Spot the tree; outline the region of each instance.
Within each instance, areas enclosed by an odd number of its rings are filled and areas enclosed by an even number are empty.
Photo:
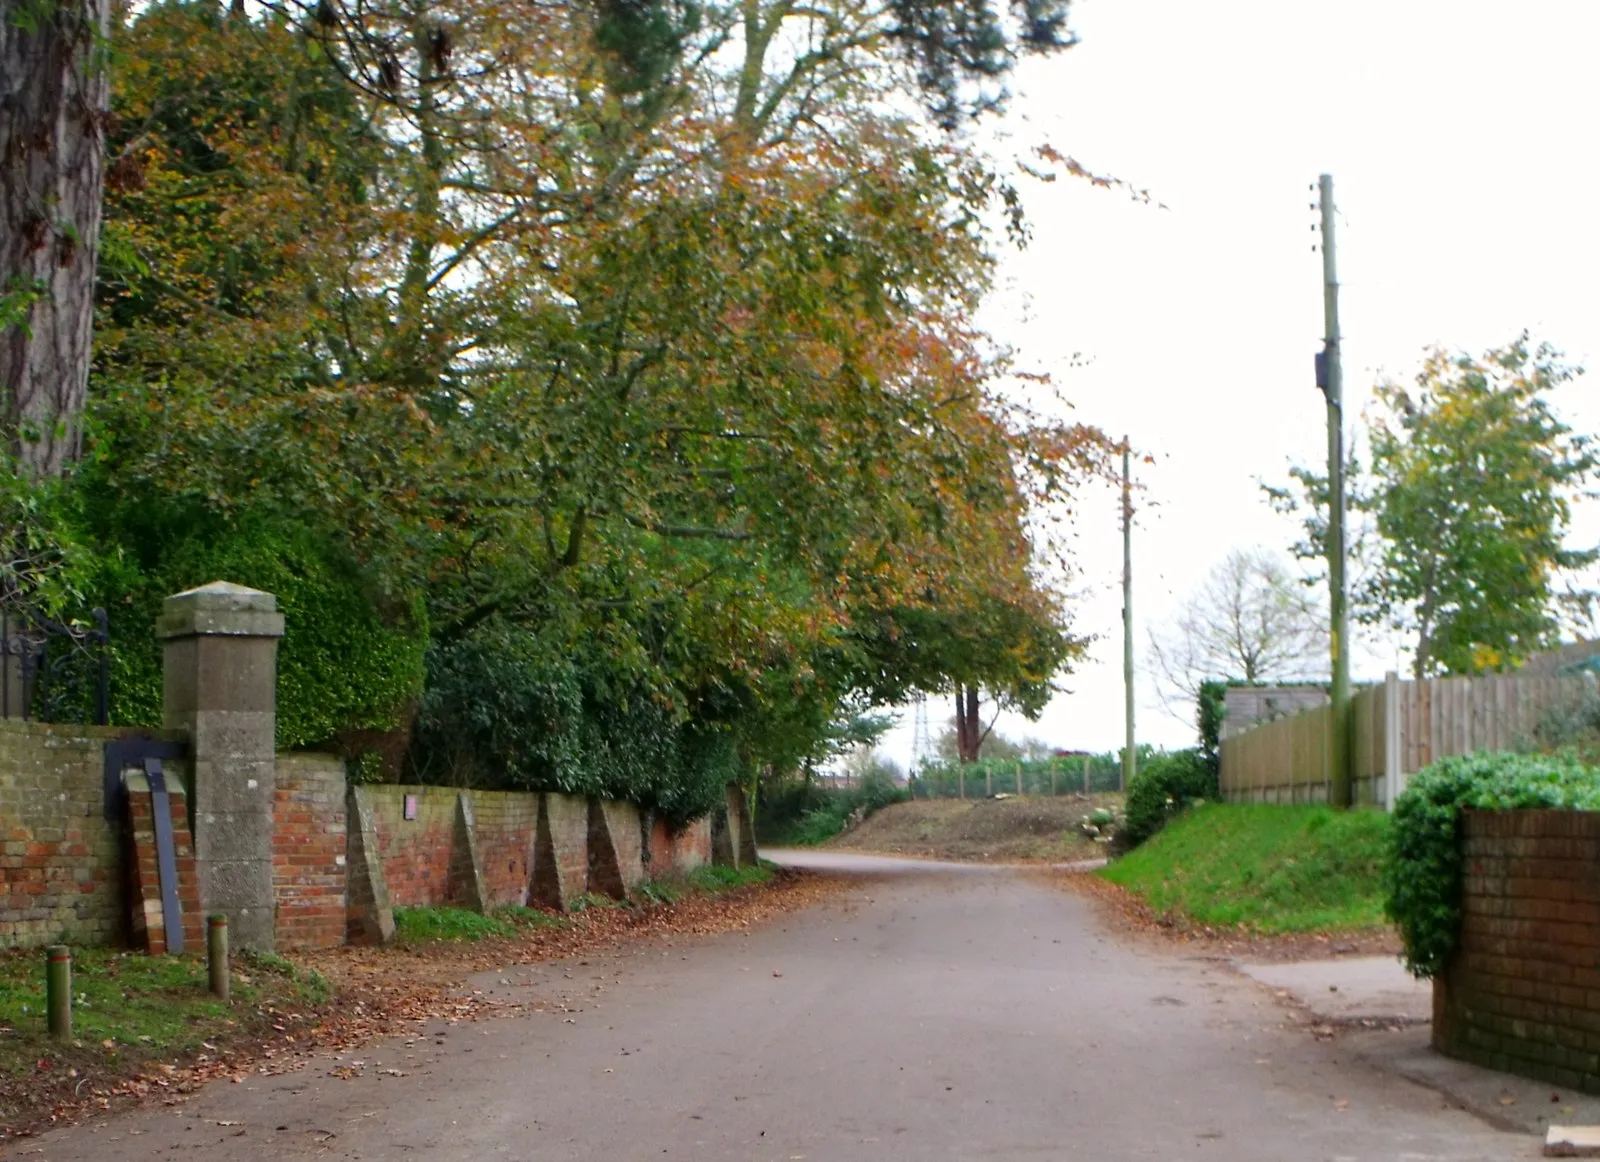
[[[1527,333],[1479,358],[1432,348],[1410,388],[1391,381],[1378,384],[1376,408],[1366,421],[1372,464],[1366,473],[1352,463],[1350,506],[1368,525],[1355,550],[1364,560],[1352,592],[1352,609],[1363,623],[1388,627],[1410,637],[1416,678],[1510,668],[1558,639],[1565,605],[1585,609],[1594,595],[1575,583],[1575,573],[1600,558],[1600,551],[1566,547],[1572,501],[1597,465],[1594,441],[1561,423],[1549,399],[1555,390],[1581,373],[1547,343],[1533,344]],[[1267,489],[1277,508],[1302,516],[1307,535],[1295,552],[1314,561],[1325,537],[1326,480],[1308,469],[1295,468],[1298,491]]]
[[[57,476],[81,449],[81,416],[89,371],[95,273],[101,211],[107,96],[108,0],[0,0],[0,439],[26,476]]]
[[[933,132],[914,98],[949,93],[966,116],[1019,52],[1061,29],[1041,7],[1036,30],[988,8],[906,4],[508,5],[501,0],[251,7],[168,0],[133,10],[120,38],[113,148],[134,161],[109,196],[93,410],[96,475],[110,497],[202,508],[237,526],[251,511],[289,515],[352,559],[378,608],[419,609],[431,640],[416,762],[536,785],[597,776],[679,815],[727,771],[805,765],[837,743],[837,725],[910,689],[979,688],[1026,708],[1043,704],[1052,675],[1081,648],[1023,530],[1093,470],[1098,433],[1039,421],[995,390],[1005,365],[971,321],[993,265],[989,224],[1010,193],[992,165],[959,136]],[[911,20],[952,70],[914,77],[906,66]]]
[[[1209,679],[1231,679],[1251,683],[1312,680],[1325,676],[1328,659],[1326,614],[1306,583],[1295,576],[1279,558],[1264,549],[1231,550],[1184,603],[1170,625],[1162,631],[1151,629],[1150,640],[1159,682],[1187,702],[1197,702],[1202,685]]]

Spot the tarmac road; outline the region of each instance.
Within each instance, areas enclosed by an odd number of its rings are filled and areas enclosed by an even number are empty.
[[[213,1085],[184,1104],[55,1132],[15,1148],[11,1156],[102,1162],[265,1158],[602,1160],[735,1159],[744,1162],[978,1159],[1481,1160],[1539,1156],[1538,1138],[1497,1131],[1422,1087],[1375,1070],[1295,1026],[1269,990],[1221,964],[1133,950],[1101,932],[1086,902],[1016,870],[831,857],[835,869],[868,874],[859,887],[825,904],[747,933],[637,946],[611,956],[509,969],[474,983],[509,999],[545,1003],[548,1011],[474,1023],[429,1023],[426,1035],[314,1060],[297,1073]]]

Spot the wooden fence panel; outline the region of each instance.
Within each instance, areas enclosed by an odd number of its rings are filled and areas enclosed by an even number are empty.
[[[1529,745],[1541,720],[1550,710],[1570,703],[1594,688],[1592,679],[1534,674],[1435,679],[1399,683],[1392,723],[1383,686],[1367,687],[1353,695],[1351,705],[1351,762],[1358,798],[1386,803],[1389,747],[1392,741],[1397,758],[1396,789],[1403,788],[1405,778],[1441,758],[1485,749],[1510,750]],[[1304,802],[1325,800],[1329,790],[1328,739],[1332,710],[1326,705],[1237,734],[1221,743],[1221,788],[1224,799],[1236,801]]]

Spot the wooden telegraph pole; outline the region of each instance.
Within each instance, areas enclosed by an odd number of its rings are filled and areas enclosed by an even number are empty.
[[[1135,747],[1135,715],[1133,641],[1131,527],[1132,517],[1130,451],[1128,439],[1125,435],[1122,462],[1123,585],[1125,717],[1125,747],[1122,766],[1122,790],[1126,792],[1137,772],[1137,763]]]
[[[1346,512],[1342,412],[1342,378],[1335,235],[1335,209],[1332,175],[1322,173],[1318,182],[1322,243],[1325,331],[1324,348],[1317,362],[1317,384],[1325,393],[1328,431],[1329,495],[1327,546],[1330,606],[1330,655],[1332,686],[1332,718],[1329,741],[1330,799],[1335,806],[1348,807],[1352,802],[1352,783],[1349,759],[1348,730],[1350,688],[1345,564],[1346,560]]]

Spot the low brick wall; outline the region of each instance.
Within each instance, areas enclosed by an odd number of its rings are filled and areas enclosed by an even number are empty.
[[[710,817],[703,817],[677,832],[670,830],[665,822],[658,819],[653,822],[646,851],[648,858],[645,870],[646,877],[655,877],[693,870],[710,863],[712,858],[712,833]]]
[[[1519,810],[1463,813],[1463,920],[1458,948],[1446,972],[1434,981],[1433,1045],[1441,1052],[1493,1068],[1591,1092],[1600,1092],[1600,812]]]
[[[38,947],[58,941],[92,944],[116,942],[125,933],[124,900],[125,881],[121,845],[122,824],[107,821],[104,816],[103,751],[105,742],[127,733],[118,729],[0,720],[0,947]]]
[[[456,902],[461,886],[450,883],[458,791],[449,788],[399,785],[377,785],[361,788],[371,807],[379,860],[393,908],[445,905]],[[406,799],[415,796],[415,813],[413,819],[405,819]]]
[[[469,792],[473,810],[485,903],[489,907],[527,904],[532,872],[539,806],[539,795],[532,793],[498,792]]]
[[[287,951],[334,947],[346,942],[347,876],[346,776],[344,760],[328,755],[294,753],[277,755],[274,809],[273,880],[275,907],[275,938],[277,949]]]

